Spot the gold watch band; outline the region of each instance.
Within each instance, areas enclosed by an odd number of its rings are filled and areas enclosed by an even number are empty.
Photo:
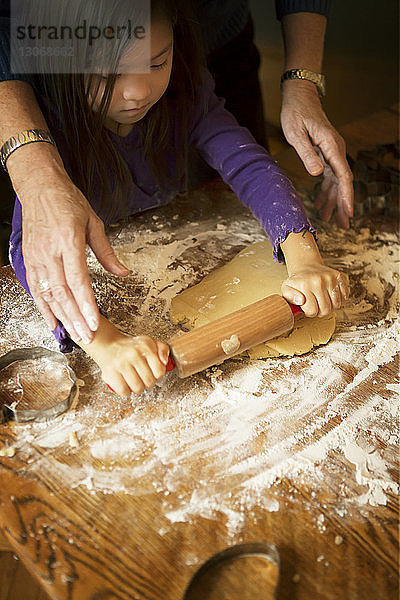
[[[21,146],[35,142],[46,142],[56,146],[55,140],[54,139],[50,132],[39,129],[32,129],[21,132],[10,138],[4,143],[0,150],[0,162],[3,169],[7,172],[6,163],[11,154]]]
[[[319,73],[314,72],[306,69],[300,68],[286,70],[282,75],[281,80],[281,87],[283,82],[290,79],[295,79],[306,80],[310,81],[315,84],[318,90],[320,97],[324,97],[326,92],[326,80],[324,75]]]

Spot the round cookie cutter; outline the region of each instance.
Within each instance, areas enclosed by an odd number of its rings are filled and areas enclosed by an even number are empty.
[[[18,408],[18,402],[0,405],[0,424],[13,420],[19,423],[34,421],[41,422],[55,418],[69,409],[79,389],[75,373],[69,365],[67,359],[62,353],[49,350],[42,347],[34,347],[30,348],[19,348],[0,356],[0,383],[1,381],[1,371],[13,363],[44,358],[48,358],[56,363],[61,364],[65,369],[71,382],[71,387],[68,395],[55,403],[50,403],[50,405],[40,409]]]

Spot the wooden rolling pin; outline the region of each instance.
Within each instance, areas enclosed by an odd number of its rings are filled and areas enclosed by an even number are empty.
[[[292,305],[279,295],[275,294],[265,298],[225,316],[191,331],[175,337],[170,340],[169,344],[171,352],[166,371],[172,370],[176,367],[179,377],[184,378],[201,371],[211,366],[216,365],[256,345],[285,334],[291,331],[294,325],[294,317],[303,311],[299,306]]]

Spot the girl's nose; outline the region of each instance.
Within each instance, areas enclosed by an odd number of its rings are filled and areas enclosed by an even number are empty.
[[[131,74],[125,76],[122,94],[125,101],[133,101],[142,102],[148,99],[151,94],[151,90],[148,79],[147,75]]]

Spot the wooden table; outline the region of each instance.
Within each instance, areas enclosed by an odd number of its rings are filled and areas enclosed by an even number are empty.
[[[170,374],[161,385],[134,400],[120,399],[106,389],[95,366],[80,350],[69,357],[69,363],[83,383],[74,410],[47,424],[9,424],[0,426],[0,448],[14,447],[14,457],[0,457],[0,525],[14,550],[52,598],[65,600],[108,599],[181,600],[193,575],[207,559],[223,549],[249,541],[276,545],[280,556],[279,599],[361,600],[391,600],[397,597],[398,519],[398,421],[393,409],[398,388],[398,367],[393,324],[394,289],[378,257],[395,258],[394,224],[382,218],[373,222],[360,221],[347,233],[319,224],[322,250],[327,263],[349,272],[353,298],[340,317],[333,341],[303,357],[259,361],[233,360],[183,381]],[[167,340],[177,330],[167,319],[169,298],[235,255],[242,247],[263,237],[260,228],[222,184],[214,182],[161,210],[140,216],[122,229],[110,232],[114,244],[125,261],[129,256],[135,271],[125,283],[104,275],[89,256],[94,288],[101,306],[121,329],[147,332]],[[1,354],[18,346],[56,346],[30,299],[21,293],[9,267],[0,271],[1,322],[0,327]],[[259,598],[267,598],[268,577],[262,564],[256,560],[235,564],[228,579],[241,569],[242,590],[226,597],[257,600],[253,583],[258,581]],[[203,592],[186,596],[188,600],[214,598],[204,582]],[[367,281],[378,281],[381,273],[381,299]],[[369,272],[362,254],[375,260]]]

